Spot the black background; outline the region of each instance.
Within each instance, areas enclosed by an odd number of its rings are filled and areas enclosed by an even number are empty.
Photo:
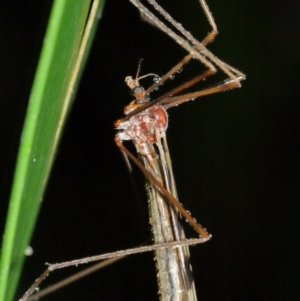
[[[170,120],[168,138],[179,195],[186,208],[214,235],[212,241],[191,248],[198,299],[205,300],[299,300],[299,257],[297,253],[299,234],[299,182],[299,26],[300,6],[298,1],[257,1],[209,0],[209,5],[219,28],[219,35],[208,48],[222,59],[247,74],[247,79],[239,89],[202,98],[169,111]],[[34,253],[26,262],[18,295],[22,294],[42,271],[46,262],[59,262],[140,245],[149,237],[147,207],[142,174],[135,169],[135,177],[139,190],[137,203],[123,160],[113,141],[115,133],[112,122],[122,116],[122,108],[132,99],[124,82],[125,75],[135,75],[138,60],[144,57],[143,74],[151,72],[163,74],[185,54],[176,43],[153,27],[141,21],[137,11],[127,0],[107,0],[103,15],[74,106],[62,139],[32,242]],[[19,141],[31,86],[52,1],[33,1],[2,2],[0,10],[1,66],[0,137],[1,157],[0,189],[1,205],[1,228],[4,223]],[[158,300],[153,253],[130,257],[49,296],[44,300]],[[210,29],[198,2],[188,1],[159,1],[170,13],[201,41]],[[79,267],[53,273],[43,285],[46,286],[79,269]],[[171,88],[189,77],[195,70],[187,68],[167,85]],[[207,81],[207,86],[224,78],[220,73]],[[203,67],[194,61],[195,69],[202,71]],[[189,238],[195,235],[187,226]]]

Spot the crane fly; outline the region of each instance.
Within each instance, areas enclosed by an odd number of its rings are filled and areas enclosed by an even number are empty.
[[[125,80],[135,98],[124,110],[125,116],[115,122],[115,127],[118,131],[114,141],[126,158],[130,158],[142,171],[146,178],[149,201],[150,220],[155,245],[136,248],[50,265],[46,271],[42,274],[20,300],[25,301],[32,294],[48,273],[54,270],[66,267],[94,261],[154,250],[158,275],[158,282],[161,301],[182,300],[193,301],[197,300],[191,265],[190,265],[188,245],[195,244],[207,241],[211,237],[208,233],[184,208],[178,201],[178,199],[168,146],[165,132],[168,124],[168,116],[165,110],[200,97],[240,87],[240,81],[245,80],[245,75],[233,67],[222,61],[209,51],[206,47],[214,39],[218,32],[214,20],[205,0],[199,0],[203,10],[213,30],[200,43],[177,22],[154,0],[146,0],[149,4],[173,26],[181,35],[177,34],[158,18],[145,6],[138,0],[128,0],[136,6],[145,20],[154,25],[167,34],[189,52],[182,60],[161,77],[152,73],[139,77],[140,64],[135,79],[128,75]],[[152,101],[148,100],[147,96],[175,74],[180,71],[193,58],[199,60],[207,69],[203,72]],[[180,93],[186,90],[215,73],[218,68],[225,73],[226,79],[216,85],[193,92]],[[182,216],[196,231],[200,237],[193,239],[186,239],[181,223]],[[127,140],[132,140],[138,154],[139,159],[128,150],[122,143]],[[155,83],[146,90],[138,82],[146,77],[153,77]],[[34,297],[40,297],[38,292]]]
[[[115,139],[117,146],[137,164],[146,175],[149,201],[150,221],[155,244],[186,240],[185,235],[179,220],[179,211],[191,224],[203,239],[209,239],[209,234],[199,225],[196,222],[177,200],[178,199],[165,132],[168,124],[168,117],[166,111],[163,106],[158,103],[134,115],[128,120],[118,120],[115,124],[116,129],[120,130],[116,135]],[[187,245],[180,248],[168,248],[157,250],[155,256],[158,274],[159,291],[162,300],[196,300],[196,293],[193,280],[191,266],[189,260],[189,251]],[[127,84],[131,89],[134,96],[135,100],[125,107],[124,111],[126,115],[132,112],[148,103],[144,88],[140,85],[138,76],[134,79],[130,76],[125,79]],[[125,140],[132,140],[143,164],[140,163],[121,143]]]

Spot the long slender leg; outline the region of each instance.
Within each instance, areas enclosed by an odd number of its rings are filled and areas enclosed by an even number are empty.
[[[40,298],[56,291],[64,287],[69,285],[74,282],[87,276],[98,270],[102,269],[107,266],[114,263],[119,260],[123,259],[126,255],[123,256],[117,257],[116,257],[104,260],[99,263],[95,264],[94,265],[83,270],[52,285],[48,286],[48,287],[37,292],[33,295],[32,295],[26,300],[30,301],[34,301],[40,299]]]
[[[232,79],[238,81],[239,83],[242,73],[238,71],[240,73],[237,77],[232,71],[231,73],[231,68],[228,68],[229,65],[224,63],[220,60],[214,55],[201,43],[192,36],[189,32],[185,30],[181,24],[177,22],[159,5],[153,0],[147,0],[151,5],[165,17],[181,34],[187,38],[187,40],[184,39],[169,28],[162,22],[139,1],[137,0],[129,0],[137,7],[142,15],[152,23],[154,23],[161,30],[167,34],[172,38],[180,45],[196,58],[210,69],[214,71],[216,70],[213,64],[210,63],[206,58],[207,58],[222,70],[226,74]],[[206,3],[204,1],[200,1],[201,6],[203,7],[206,15],[209,21],[213,28],[212,33],[208,35],[206,39],[204,40],[206,44],[212,41],[217,32],[218,31],[214,32],[216,28],[215,23]],[[190,44],[195,45],[191,48]],[[196,48],[200,52],[195,51]]]
[[[223,92],[238,87],[238,83],[236,81],[232,80],[227,80],[216,86],[198,91],[197,92],[193,92],[186,94],[169,98],[170,99],[165,99],[162,103],[165,109],[171,108],[171,107],[180,105],[181,104],[197,98],[200,97],[220,92]]]
[[[59,263],[55,264],[48,264],[48,268],[42,273],[28,290],[22,297],[19,301],[24,301],[28,300],[29,296],[34,293],[36,289],[43,281],[48,275],[52,271],[72,266],[77,266],[81,264],[85,264],[89,263],[110,258],[121,257],[126,255],[130,255],[139,253],[148,252],[161,249],[179,247],[183,246],[194,245],[199,243],[203,243],[210,239],[210,236],[204,237],[192,239],[188,239],[183,241],[177,241],[166,243],[135,248],[114,252],[83,258],[66,262]]]
[[[183,216],[190,224],[200,235],[204,237],[208,237],[210,236],[201,225],[198,224],[194,219],[184,208],[167,190],[152,174],[152,173],[148,171],[132,153],[125,147],[124,146],[120,140],[116,139],[115,140],[116,144],[120,149],[121,150],[126,153],[126,154],[142,171],[161,191],[174,206],[180,211]]]
[[[191,240],[183,240],[181,236],[174,242],[170,242],[137,248],[94,256],[57,264],[51,264],[30,288],[20,300],[21,301],[26,301],[28,298],[35,290],[49,273],[54,270],[67,267],[86,263],[104,259],[123,256],[143,252],[157,250],[164,248],[170,249],[175,246],[177,247],[182,246],[185,250],[189,244],[193,244],[205,242],[210,239],[210,235],[201,227],[168,190],[141,164],[135,156],[128,151],[118,139],[116,139],[117,146],[136,164],[140,167],[145,174],[158,188],[181,213],[189,222],[201,236],[201,238],[196,239],[191,243]],[[35,298],[47,294],[82,277],[87,274],[87,271],[83,271],[77,275],[65,280],[61,283],[57,284],[43,292],[39,293],[33,297]],[[97,269],[99,267],[88,268],[88,271]],[[173,174],[170,179],[174,182]],[[171,164],[169,158],[167,164]],[[167,150],[166,141],[165,142],[166,151]],[[178,249],[180,255],[181,249]]]
[[[213,74],[211,70],[208,70],[195,77],[191,80],[175,88],[156,99],[151,102],[149,102],[142,106],[137,107],[134,111],[128,114],[124,117],[116,121],[115,125],[116,129],[120,123],[128,120],[133,116],[143,111],[156,104],[163,103],[165,102],[165,99],[170,99],[170,97],[178,93],[183,90],[188,88],[200,81],[204,79]]]
[[[215,37],[218,33],[217,25],[216,24],[212,15],[212,14],[209,9],[208,5],[207,5],[205,0],[199,0],[200,4],[201,5],[206,16],[209,22],[212,27],[212,30],[202,42],[203,45],[205,46],[209,43],[213,41]]]
[[[168,13],[154,0],[147,0],[160,14],[164,16],[164,18],[176,28],[181,34],[187,38],[187,40],[193,41],[194,39],[192,35],[187,31],[185,29],[181,24],[174,20],[174,18]],[[212,42],[215,37],[218,33],[216,24],[210,11],[208,6],[204,0],[200,0],[200,3],[209,22],[212,27],[212,31],[208,34],[204,40],[202,41],[201,46],[205,46],[209,43]]]
[[[233,68],[238,74],[238,78],[243,74],[229,65],[223,62],[214,55],[205,47],[208,43],[212,41],[218,32],[217,33],[217,28],[211,13],[205,1],[204,0],[200,0],[200,3],[205,13],[207,18],[213,29],[211,33],[209,33],[202,43],[198,41],[192,36],[190,32],[186,31],[184,27],[179,23],[174,20],[174,18],[169,15],[155,0],[147,0],[158,12],[164,16],[166,20],[170,22],[177,30],[191,42],[200,53],[208,58],[218,66],[225,73],[232,79],[237,80],[235,72],[231,72]]]
[[[141,14],[147,18],[150,22],[155,24],[159,29],[167,34],[172,38],[180,45],[201,62],[210,69],[216,71],[216,70],[213,64],[207,60],[204,56],[195,50],[190,44],[190,43],[177,34],[162,22],[151,12],[143,5],[142,5],[140,1],[136,0],[128,0],[131,2],[138,8]],[[197,44],[199,43],[197,40]]]
[[[179,105],[193,99],[204,96],[233,89],[239,87],[239,82],[229,79],[224,80],[223,82],[215,86],[198,91],[186,94],[173,97],[172,96],[192,86],[202,80],[213,74],[212,70],[207,70],[189,81],[184,83],[168,92],[156,99],[151,102],[149,102],[142,106],[136,109],[132,112],[117,121],[117,123],[120,123],[130,119],[133,116],[147,109],[156,104],[161,104],[166,109]],[[169,75],[173,68],[166,74]],[[166,75],[162,79],[162,83],[165,79]],[[179,63],[175,67],[182,63],[184,60]],[[157,86],[157,83],[150,88]],[[146,93],[151,89],[149,89],[144,93]]]

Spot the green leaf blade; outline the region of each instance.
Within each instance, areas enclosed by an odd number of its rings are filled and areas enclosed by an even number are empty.
[[[14,180],[3,241],[0,268],[0,301],[7,301],[12,300],[24,260],[24,250],[29,243],[36,220],[57,147],[66,118],[70,109],[83,67],[85,60],[79,61],[79,72],[75,72],[80,47],[90,8],[90,0],[79,0],[74,3],[66,0],[56,0],[53,5],[34,82],[31,93],[25,122],[21,138]],[[88,49],[85,48],[84,57],[87,57]],[[92,36],[87,40],[91,43]]]

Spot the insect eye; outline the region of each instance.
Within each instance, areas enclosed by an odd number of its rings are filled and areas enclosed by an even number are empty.
[[[143,87],[139,86],[136,86],[133,90],[132,88],[131,94],[132,92],[132,95],[140,94],[140,93],[144,92],[144,91]]]

